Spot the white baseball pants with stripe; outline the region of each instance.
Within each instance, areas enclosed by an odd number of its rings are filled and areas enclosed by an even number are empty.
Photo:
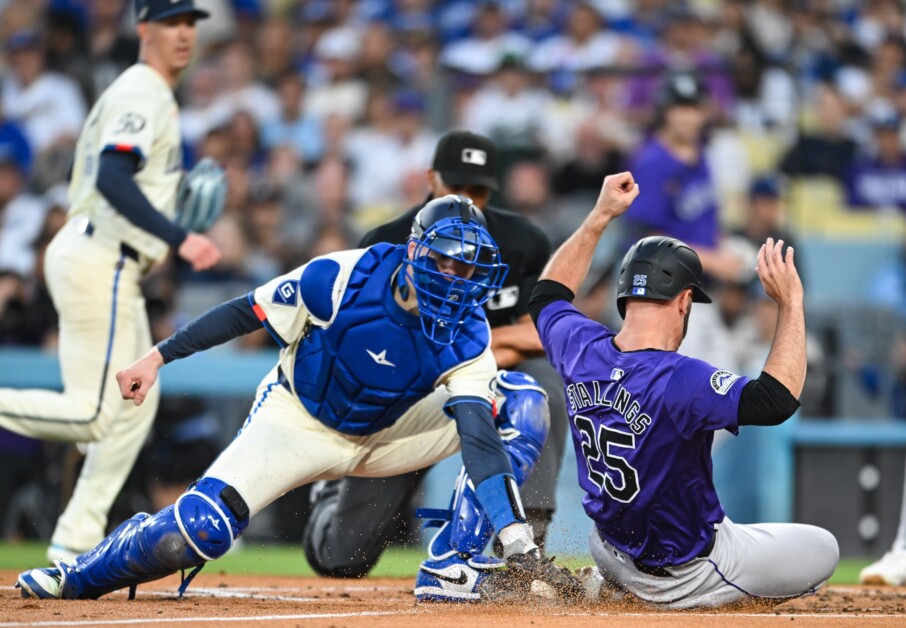
[[[657,577],[640,572],[629,556],[602,540],[594,528],[590,536],[591,553],[604,577],[644,601],[673,609],[714,608],[757,598],[781,600],[812,594],[832,576],[839,559],[839,548],[836,540],[830,532],[812,525],[777,523],[741,525],[726,519],[716,526],[716,542],[709,556],[695,559],[681,566],[664,568],[671,576]]]
[[[123,256],[118,244],[80,233],[74,220],[69,220],[46,250],[45,275],[59,318],[59,354],[64,391],[0,389],[0,426],[16,433],[40,439],[88,443],[86,459],[73,494],[58,522],[52,540],[53,544],[80,553],[94,547],[105,535],[108,512],[131,470],[153,422],[159,402],[160,386],[155,386],[141,407],[122,399],[114,375],[143,355],[151,346],[150,329],[139,284],[141,269],[137,261]]]

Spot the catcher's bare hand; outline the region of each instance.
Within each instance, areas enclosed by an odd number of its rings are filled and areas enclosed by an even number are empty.
[[[788,247],[784,257],[783,252],[783,240],[774,241],[773,238],[768,238],[759,251],[756,270],[760,280],[767,294],[780,306],[802,304],[804,293],[802,283],[794,264],[794,252],[792,247]]]
[[[639,187],[631,173],[627,171],[605,177],[595,208],[595,212],[603,217],[614,218],[624,213],[639,194]]]
[[[157,378],[159,368],[163,365],[163,359],[155,346],[148,354],[125,369],[116,374],[117,382],[123,399],[132,400],[136,406],[141,405]]]
[[[178,255],[191,264],[194,271],[200,271],[208,269],[218,263],[221,257],[221,252],[213,242],[206,236],[196,233],[190,232],[178,249]]]

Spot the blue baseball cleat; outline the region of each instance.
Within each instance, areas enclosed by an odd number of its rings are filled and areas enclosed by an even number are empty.
[[[480,600],[478,585],[491,574],[505,567],[505,562],[500,559],[479,555],[469,557],[458,553],[452,552],[442,558],[425,560],[421,564],[417,575],[414,592],[417,602],[474,602]]]
[[[25,598],[48,599],[62,599],[63,584],[65,579],[66,569],[59,561],[54,561],[55,567],[31,569],[20,574],[15,587],[21,590],[21,596]]]

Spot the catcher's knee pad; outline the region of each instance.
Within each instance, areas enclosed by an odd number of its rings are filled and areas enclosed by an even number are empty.
[[[78,557],[74,563],[67,566],[62,596],[68,599],[94,599],[113,591],[155,580],[186,568],[200,568],[205,562],[222,556],[246,527],[249,519],[248,507],[236,490],[220,480],[204,478],[196,483],[172,505],[151,516],[145,513],[139,513],[119,526],[94,549]],[[180,595],[191,580],[191,575],[180,588]]]
[[[209,561],[220,557],[226,553],[248,525],[249,517],[248,506],[235,488],[218,479],[205,477],[190,486],[188,491],[178,498],[174,506],[174,514],[177,525],[190,547],[204,560]]]
[[[550,417],[547,394],[535,379],[525,373],[500,370],[495,378],[495,395],[497,406],[497,414],[495,422],[505,448],[510,458],[517,483],[521,486],[529,476],[538,460],[550,426]]]

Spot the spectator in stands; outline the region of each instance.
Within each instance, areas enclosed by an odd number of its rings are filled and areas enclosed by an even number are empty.
[[[633,50],[626,40],[604,26],[600,15],[593,2],[581,1],[575,3],[569,15],[564,32],[550,37],[534,47],[528,59],[528,66],[536,72],[549,73],[558,71],[573,75],[598,67],[627,64],[632,60]]]
[[[94,102],[93,80],[91,64],[87,43],[85,25],[86,13],[68,6],[55,6],[51,4],[45,14],[46,60],[46,66],[49,71],[63,75],[75,80],[79,87],[85,102]]]
[[[361,52],[358,75],[364,81],[373,89],[390,90],[394,91],[402,87],[401,81],[398,73],[395,69],[396,63],[393,57],[395,44],[394,35],[388,24],[381,22],[372,22],[364,29],[361,39]]]
[[[280,115],[262,125],[262,140],[268,151],[278,147],[288,147],[306,165],[316,164],[321,158],[324,151],[324,135],[321,121],[305,112],[303,106],[305,92],[304,77],[296,71],[288,71],[281,76],[277,83],[277,91],[281,106]]]
[[[396,216],[396,209],[403,201],[403,183],[409,173],[423,173],[425,163],[429,162],[436,142],[435,136],[424,127],[424,98],[417,92],[406,90],[394,94],[372,93],[369,104],[367,123],[349,134],[346,144],[346,153],[352,168],[349,193],[355,207],[359,228],[364,230]]]
[[[36,155],[57,147],[72,147],[86,115],[85,103],[77,83],[67,76],[47,71],[45,67],[45,49],[43,35],[37,31],[29,30],[15,33],[6,42],[10,70],[2,81],[2,109],[6,117],[22,125],[31,146]]]
[[[257,124],[263,124],[279,116],[280,105],[276,95],[272,89],[260,80],[256,74],[256,53],[252,46],[242,41],[234,41],[224,50],[219,59],[220,81],[220,89],[212,102],[209,114],[213,118],[212,122],[231,118],[239,111],[245,111],[251,114]]]
[[[632,86],[630,102],[633,107],[647,109],[654,103],[659,92],[662,76],[668,72],[688,72],[697,74],[708,97],[708,105],[716,111],[726,115],[731,109],[735,99],[726,61],[718,56],[709,45],[708,30],[704,21],[695,12],[680,5],[666,11],[664,25],[656,44],[642,51],[638,63],[645,71],[635,76]]]
[[[133,64],[139,53],[139,43],[131,31],[121,28],[124,15],[130,8],[128,4],[118,0],[93,0],[90,4],[88,43],[93,75],[92,95],[91,102],[94,102],[94,95],[102,93],[124,69]]]
[[[479,89],[464,107],[461,126],[473,132],[489,137],[504,151],[537,151],[540,143],[539,133],[549,96],[547,92],[532,87],[530,77],[520,58],[512,55],[501,58],[492,78]]]
[[[336,115],[349,122],[357,122],[364,114],[368,96],[368,85],[357,76],[361,44],[359,32],[349,27],[331,29],[323,33],[315,46],[314,51],[317,59],[324,66],[321,70],[323,77],[322,81],[318,83],[311,81],[306,95],[305,110],[312,115],[326,120],[329,116]]]
[[[5,125],[0,131],[0,270],[8,271],[18,274],[24,281],[30,281],[35,271],[36,254],[35,246],[45,220],[45,206],[40,199],[27,192],[27,173],[29,153],[12,125]]]
[[[283,248],[286,244],[281,236],[281,229],[284,221],[280,190],[272,185],[264,183],[253,187],[251,195],[251,204],[243,217],[242,227],[248,241],[248,247],[243,258],[244,274],[252,284],[260,284],[261,280],[284,273],[284,260],[286,256]]]
[[[847,167],[845,177],[847,203],[850,207],[861,208],[898,208],[906,212],[906,156],[899,137],[901,121],[895,110],[891,108],[874,112],[870,117],[873,133],[873,145],[870,150],[857,156]]]
[[[781,170],[790,177],[828,176],[842,183],[847,167],[851,162],[856,150],[856,142],[848,136],[846,126],[848,119],[845,105],[837,91],[830,84],[824,84],[817,90],[815,106],[817,118],[815,130],[801,133],[794,144],[782,159]]]
[[[228,137],[230,145],[231,162],[237,167],[258,172],[263,168],[266,158],[256,120],[252,113],[243,109],[236,112],[231,118],[228,129]]]
[[[693,74],[675,73],[666,77],[659,99],[658,118],[654,134],[632,158],[630,168],[642,192],[636,200],[632,211],[626,215],[627,238],[632,241],[647,234],[659,233],[680,239],[696,249],[706,273],[718,278],[734,278],[741,269],[741,259],[719,249],[721,237],[717,200],[711,173],[703,153],[703,134],[706,118],[703,86]]]
[[[294,70],[295,52],[294,24],[283,15],[273,15],[259,26],[254,34],[255,45],[257,56],[256,77],[266,85],[274,87],[278,85],[281,78]]]
[[[531,46],[530,40],[523,35],[508,29],[508,17],[503,8],[499,3],[485,1],[477,8],[472,25],[472,36],[452,43],[442,50],[439,61],[447,67],[460,72],[475,75],[488,75],[498,69],[501,59],[509,55],[520,59],[528,54]]]
[[[506,201],[505,205],[512,210],[522,215],[544,229],[545,233],[551,236],[549,228],[558,222],[551,201],[550,178],[546,168],[541,161],[523,161],[513,165],[506,174],[503,189],[503,193]],[[562,229],[570,229],[567,225]],[[568,235],[573,232],[567,231]],[[552,242],[556,241],[551,237]]]
[[[586,200],[595,198],[600,190],[600,183],[606,175],[622,171],[626,156],[609,141],[608,131],[603,129],[594,119],[589,118],[580,124],[574,133],[574,155],[555,171],[552,181],[553,190],[557,195],[571,197],[582,197]]]
[[[787,70],[777,65],[771,64],[750,38],[742,37],[728,59],[736,100],[731,118],[740,130],[758,134],[779,130],[780,132],[790,131],[795,121],[797,98],[795,83]]]
[[[524,4],[524,12],[518,17],[516,30],[530,39],[533,43],[538,43],[555,35],[561,31],[568,16],[570,8],[568,4],[554,0],[530,0]]]
[[[793,236],[786,227],[786,212],[785,201],[786,187],[784,182],[780,177],[773,175],[764,175],[755,179],[750,186],[748,196],[748,206],[743,227],[739,232],[752,242],[764,242],[767,237],[772,237],[776,240],[782,240],[788,244],[792,244]]]

